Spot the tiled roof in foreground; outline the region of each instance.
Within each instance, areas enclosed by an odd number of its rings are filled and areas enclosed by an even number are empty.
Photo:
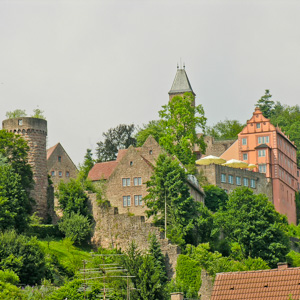
[[[288,300],[291,295],[293,300],[298,300],[300,296],[300,268],[289,268],[285,265],[281,265],[278,269],[265,270],[241,272],[227,273],[221,273],[217,274],[213,289],[211,300],[255,300]]]

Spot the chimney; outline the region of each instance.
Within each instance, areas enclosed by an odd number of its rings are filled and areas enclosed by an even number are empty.
[[[171,300],[183,300],[184,298],[184,294],[181,292],[173,292],[175,293],[171,293]]]
[[[288,263],[286,262],[280,262],[276,265],[278,266],[278,270],[281,270],[288,269]]]
[[[200,296],[201,300],[210,300],[211,298],[213,287],[213,281],[211,277],[206,271],[207,270],[202,269],[201,272],[201,276],[202,284],[200,289],[198,293],[198,296]]]

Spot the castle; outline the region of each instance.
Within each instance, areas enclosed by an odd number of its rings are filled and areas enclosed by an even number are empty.
[[[235,186],[244,185],[251,187],[257,192],[265,192],[274,204],[277,211],[287,215],[289,222],[296,223],[294,193],[300,188],[300,172],[296,164],[296,147],[279,129],[274,127],[257,109],[240,134],[237,141],[215,141],[210,137],[204,137],[208,145],[206,154],[220,155],[227,159],[235,158],[259,165],[255,172],[217,166],[206,169],[207,176],[212,184],[216,184],[229,191]],[[118,207],[120,213],[130,212],[139,215],[144,215],[144,207],[142,199],[146,193],[144,182],[150,178],[154,162],[161,150],[157,143],[151,139],[141,148],[130,148],[126,150],[120,150],[116,161],[96,164],[89,174],[90,178],[95,181],[102,179],[109,181],[108,197],[113,206]],[[31,194],[36,202],[35,210],[42,219],[47,219],[49,207],[47,200],[48,173],[56,186],[61,179],[67,180],[77,175],[76,167],[61,145],[58,144],[46,151],[47,120],[25,117],[12,119],[4,120],[2,124],[3,129],[19,134],[27,141],[30,148],[29,157],[29,162],[32,166],[35,184]],[[195,95],[185,70],[185,68],[178,68],[169,93],[169,100],[178,95],[182,95],[186,92],[190,92]],[[190,177],[189,184],[191,193],[197,201],[203,202],[204,194],[194,179]],[[201,154],[196,146],[194,151],[200,158]]]

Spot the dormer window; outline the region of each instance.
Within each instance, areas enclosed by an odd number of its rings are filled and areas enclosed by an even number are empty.
[[[261,124],[259,123],[257,123],[256,126],[256,128],[260,129],[261,128]]]

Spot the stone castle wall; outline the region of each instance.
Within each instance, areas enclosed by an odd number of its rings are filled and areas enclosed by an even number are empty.
[[[149,234],[155,234],[158,240],[161,245],[161,249],[166,258],[166,265],[169,278],[172,278],[175,274],[175,269],[178,255],[180,254],[180,248],[176,245],[170,244],[169,240],[163,238],[163,234],[160,229],[154,226],[150,223],[145,223],[145,218],[142,216],[130,216],[127,214],[119,214],[116,207],[102,208],[101,209],[97,203],[95,194],[89,194],[90,208],[93,214],[93,217],[96,223],[92,239],[92,243],[98,247],[111,248],[120,248],[125,251],[133,240],[141,251],[146,252],[149,246],[148,241]]]
[[[47,121],[42,119],[26,117],[21,118],[17,118],[4,120],[2,124],[3,129],[13,133],[18,134],[24,138],[27,142],[30,149],[28,154],[29,164],[31,165],[33,173],[33,178],[35,183],[31,195],[36,202],[34,209],[41,218],[46,219],[48,214],[47,199],[48,176],[47,173],[46,148],[47,125]]]

